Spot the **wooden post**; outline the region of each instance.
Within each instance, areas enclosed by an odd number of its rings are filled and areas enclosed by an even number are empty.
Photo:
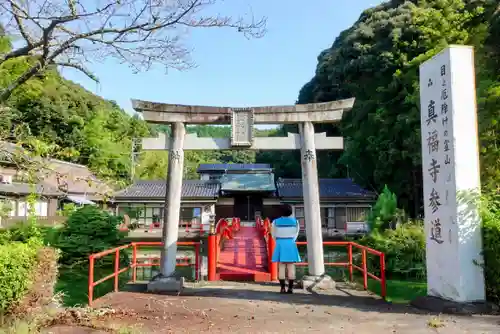
[[[137,278],[137,245],[134,243],[132,243],[133,250],[132,265],[132,281],[135,282],[136,282]]]
[[[119,276],[120,258],[120,250],[118,247],[115,252],[115,270],[114,275],[115,273],[114,282],[114,291],[117,292],[118,292],[119,284]]]
[[[92,305],[93,299],[94,277],[94,259],[93,255],[90,255],[89,258],[89,268],[88,287],[88,304],[91,308]]]
[[[362,251],[362,259],[363,277],[363,284],[364,290],[367,290],[368,288],[368,284],[367,265],[367,253],[366,248],[363,248]]]
[[[272,258],[275,248],[275,241],[271,235],[272,234],[268,233],[268,240],[269,248],[268,246],[269,251],[268,256],[269,269],[271,278],[271,281],[276,281],[278,278],[278,267],[277,263],[273,262],[272,263]]]
[[[208,238],[208,281],[215,281],[216,279],[217,256],[217,237],[215,229],[215,224],[212,220],[210,227]]]
[[[353,280],[353,249],[351,241],[348,246],[348,261],[349,279],[351,283]]]

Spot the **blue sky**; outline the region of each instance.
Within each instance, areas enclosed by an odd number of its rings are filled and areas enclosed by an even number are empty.
[[[352,25],[364,9],[374,6],[381,2],[376,0],[311,0],[307,1],[289,0],[226,0],[218,7],[221,13],[236,16],[252,12],[255,17],[267,16],[267,34],[259,39],[246,39],[243,35],[231,30],[223,29],[199,29],[191,32],[185,41],[192,49],[192,58],[198,67],[185,71],[170,70],[166,74],[164,68],[158,66],[147,72],[136,74],[126,65],[119,64],[111,59],[101,63],[93,63],[88,66],[101,79],[98,85],[81,74],[68,70],[63,70],[63,75],[104,98],[114,100],[128,112],[133,112],[130,101],[131,98],[178,104],[209,105],[242,107],[251,106],[294,104],[301,87],[313,77],[316,66],[318,53],[330,46],[341,31]]]

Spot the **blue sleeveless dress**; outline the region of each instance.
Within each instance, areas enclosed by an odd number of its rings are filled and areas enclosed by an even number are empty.
[[[295,242],[297,237],[290,237],[288,238],[275,238],[276,242],[276,246],[272,256],[272,262],[291,263],[302,262]],[[297,219],[290,217],[282,217],[273,221],[274,226],[275,224],[275,229],[279,229],[281,227],[295,227],[299,228]]]

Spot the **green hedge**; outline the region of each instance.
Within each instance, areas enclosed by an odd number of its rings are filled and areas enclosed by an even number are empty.
[[[4,313],[15,302],[24,296],[31,282],[31,272],[36,264],[38,247],[31,243],[13,242],[10,242],[0,245],[0,313]]]
[[[487,299],[492,302],[500,305],[500,201],[486,200],[482,211],[483,229],[483,245],[484,267],[486,286]]]

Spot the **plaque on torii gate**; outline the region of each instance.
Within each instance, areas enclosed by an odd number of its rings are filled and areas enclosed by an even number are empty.
[[[143,138],[142,145],[143,150],[169,150],[169,156],[163,237],[164,246],[161,262],[161,274],[166,277],[171,276],[175,270],[181,195],[183,172],[184,150],[216,150],[239,149],[262,150],[301,150],[302,179],[306,225],[307,248],[309,263],[309,273],[312,277],[311,283],[318,284],[316,279],[325,276],[322,241],[319,192],[316,157],[316,150],[343,150],[343,137],[327,137],[325,133],[314,134],[314,123],[335,123],[340,121],[344,112],[350,110],[354,103],[354,98],[321,103],[243,108],[219,107],[167,104],[136,100],[132,100],[133,107],[137,112],[141,112],[146,122],[158,124],[171,124],[172,132],[169,138],[162,132],[155,138]],[[195,134],[186,134],[185,124],[231,124],[231,138],[209,138],[199,137]],[[255,124],[299,124],[299,134],[288,133],[286,137],[254,137],[253,128]]]

